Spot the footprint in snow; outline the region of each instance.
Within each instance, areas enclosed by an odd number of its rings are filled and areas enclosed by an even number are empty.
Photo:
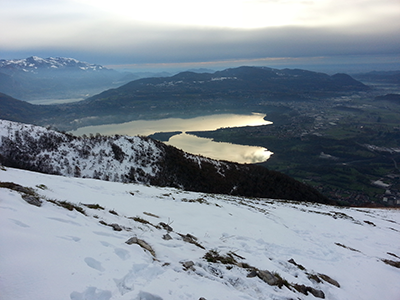
[[[110,247],[114,248],[114,252],[120,259],[125,260],[129,259],[130,257],[129,251],[126,250],[121,248],[117,248],[113,246],[113,245],[109,243],[104,241],[100,241],[101,244],[105,247]]]
[[[82,239],[81,238],[74,236],[58,236],[58,238],[59,238],[71,241],[78,242]]]
[[[102,236],[111,237],[119,239],[122,239],[122,237],[116,235],[111,233],[98,231],[93,231],[94,234]]]
[[[82,225],[78,223],[73,221],[60,218],[50,217],[47,218],[53,220],[60,222],[74,225],[78,226],[82,226]]]
[[[102,266],[101,263],[93,258],[90,257],[86,257],[84,260],[87,265],[92,268],[102,272],[105,270]]]
[[[134,290],[134,276],[133,276],[130,274],[129,274],[120,279],[114,279],[114,281],[121,295],[123,295],[130,292]]]
[[[134,264],[131,269],[123,278],[119,279],[114,279],[114,281],[122,296],[123,295],[133,291],[135,286],[144,287],[155,278],[161,274],[165,272],[165,270],[159,266],[155,266],[150,264]],[[141,291],[139,294],[139,298],[135,298],[134,300],[162,300],[162,298],[152,294]]]
[[[162,300],[164,299],[158,296],[147,292],[141,291],[140,291],[137,298],[134,299],[137,300]]]
[[[0,209],[4,209],[9,210],[16,212],[17,210],[11,207],[0,206]]]
[[[112,296],[112,295],[111,291],[107,290],[102,290],[98,289],[95,287],[88,287],[84,292],[80,293],[75,291],[70,294],[70,299],[73,300],[89,300],[87,299],[94,300],[109,300]]]
[[[120,248],[115,248],[114,251],[117,256],[123,260],[126,260],[130,258],[129,250],[128,252],[127,250]]]
[[[104,241],[100,241],[100,242],[103,246],[108,247],[113,246],[109,243]]]
[[[9,219],[14,222],[14,224],[18,225],[19,226],[26,228],[30,227],[30,226],[18,220],[13,219]]]

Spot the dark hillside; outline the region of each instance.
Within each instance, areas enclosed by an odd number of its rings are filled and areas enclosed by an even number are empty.
[[[389,101],[391,102],[400,104],[400,94],[385,94],[387,95],[379,96],[375,97],[375,100],[378,101]]]
[[[181,117],[186,118],[217,113],[238,113],[265,112],[265,105],[272,101],[319,101],[335,96],[361,91],[368,90],[368,87],[345,74],[338,74],[331,76],[326,74],[296,69],[276,69],[253,67],[240,67],[212,73],[205,73],[183,72],[171,77],[145,78],[132,81],[118,88],[108,90],[82,101],[78,102],[54,106],[60,111],[55,115],[45,107],[33,110],[29,118],[18,110],[12,111],[14,119],[10,119],[33,123],[44,126],[50,125],[63,130],[69,130],[84,126],[126,122],[141,119],[158,119],[172,117]],[[9,119],[9,115],[2,114],[2,105],[0,105],[0,118]]]
[[[319,193],[314,189],[284,174],[256,165],[249,165],[226,162],[221,163],[216,167],[216,161],[208,159],[202,159],[198,157],[188,158],[184,152],[174,147],[159,143],[164,149],[164,156],[161,163],[162,172],[151,182],[156,185],[178,187],[183,187],[187,190],[202,192],[234,195],[252,197],[257,197],[281,199],[287,199],[301,201],[307,200],[307,201],[331,204],[337,204]],[[198,165],[201,159],[201,166]]]
[[[7,166],[51,174],[79,177],[94,178],[103,180],[129,183],[137,182],[160,186],[176,187],[191,191],[253,197],[270,198],[336,204],[312,188],[278,172],[271,171],[260,166],[239,164],[214,160],[189,154],[175,148],[149,138],[120,136],[108,137],[98,135],[84,138],[78,137],[49,130],[39,127],[0,120],[0,164]]]
[[[0,93],[0,118],[12,121],[33,123],[41,118],[44,120],[52,115],[61,113],[60,108],[56,106],[44,105],[34,105],[24,101],[18,100],[6,94]]]

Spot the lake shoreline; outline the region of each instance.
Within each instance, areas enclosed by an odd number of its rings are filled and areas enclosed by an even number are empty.
[[[264,162],[269,158],[272,153],[263,147],[236,145],[238,144],[216,142],[211,139],[207,139],[186,133],[193,131],[205,131],[226,128],[266,125],[273,123],[265,120],[266,114],[254,113],[251,114],[216,114],[187,119],[173,118],[163,119],[150,121],[146,120],[133,121],[120,124],[115,124],[83,127],[71,132],[73,135],[87,135],[99,133],[105,135],[113,135],[117,134],[130,136],[139,135],[148,136],[166,143],[189,153],[200,155],[214,159],[231,161],[241,163],[257,163]]]

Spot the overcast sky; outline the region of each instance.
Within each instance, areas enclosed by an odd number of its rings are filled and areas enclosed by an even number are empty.
[[[23,58],[33,55],[44,57],[56,56],[71,57],[84,61],[119,68],[171,67],[178,66],[183,68],[198,67],[211,68],[224,65],[292,65],[328,63],[389,63],[400,65],[400,0],[394,0],[140,0],[0,0],[0,59]]]

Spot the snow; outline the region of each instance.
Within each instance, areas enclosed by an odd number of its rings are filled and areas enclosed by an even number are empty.
[[[203,257],[209,250],[217,250],[222,255],[234,253],[237,260],[262,270],[276,272],[290,283],[309,286],[324,292],[326,299],[339,300],[400,300],[400,270],[385,263],[381,259],[400,261],[400,211],[392,209],[344,208],[308,203],[236,197],[189,192],[177,189],[48,175],[4,167],[0,172],[0,182],[11,182],[34,189],[44,202],[41,207],[31,205],[23,200],[20,193],[6,188],[0,188],[0,287],[2,300],[47,299],[97,300],[126,299],[133,300],[212,299],[316,299],[312,294],[305,295],[287,287],[270,286],[257,277],[249,278],[247,270],[238,266],[207,262]],[[60,207],[44,199],[71,202],[85,209],[86,215]],[[339,282],[340,288],[325,282],[318,283],[309,279],[307,274],[325,274]],[[162,239],[168,231],[131,219],[136,216],[157,226],[161,221],[172,227],[171,240]],[[134,236],[144,241],[154,249],[155,256],[137,244],[127,245],[126,241]],[[195,236],[200,247],[184,241],[182,236],[188,234]],[[124,230],[115,232],[111,226],[102,225],[99,221],[109,224],[118,223]],[[105,210],[88,208],[82,204],[100,204]],[[192,261],[194,266],[186,270],[182,263]],[[303,270],[287,261],[291,259],[307,269]]]
[[[231,80],[237,80],[237,77],[215,77],[210,79],[212,80],[210,81],[216,81]]]
[[[31,139],[39,143],[39,139],[50,134],[54,138],[58,138],[62,141],[56,145],[57,151],[39,151],[31,161],[35,160],[42,163],[50,163],[57,171],[57,173],[67,176],[73,176],[77,167],[79,168],[81,177],[98,177],[104,179],[114,180],[115,177],[124,178],[125,174],[129,173],[130,168],[140,168],[145,175],[154,176],[158,171],[157,162],[161,155],[162,150],[158,148],[152,140],[145,140],[140,137],[119,136],[114,139],[100,139],[95,141],[91,141],[87,139],[69,139],[65,134],[45,129],[47,128],[4,120],[0,120],[0,146],[4,147],[4,139],[8,138],[14,141],[18,139],[26,140]],[[116,145],[124,151],[124,157],[119,160],[113,158],[112,144]],[[25,152],[30,152],[28,147]],[[82,156],[83,151],[86,154]]]
[[[390,184],[387,184],[385,183],[381,180],[375,180],[377,181],[373,181],[372,183],[377,186],[384,188],[386,188],[390,187]]]
[[[101,70],[106,68],[102,66],[79,61],[73,58],[53,57],[45,58],[41,58],[36,56],[32,56],[25,59],[16,59],[6,60],[4,59],[0,60],[0,68],[7,67],[11,67],[16,69],[20,69],[26,72],[32,72],[38,69],[38,67],[42,69],[61,69],[67,67],[74,67],[78,66],[78,69],[88,71],[86,70],[96,71]]]

